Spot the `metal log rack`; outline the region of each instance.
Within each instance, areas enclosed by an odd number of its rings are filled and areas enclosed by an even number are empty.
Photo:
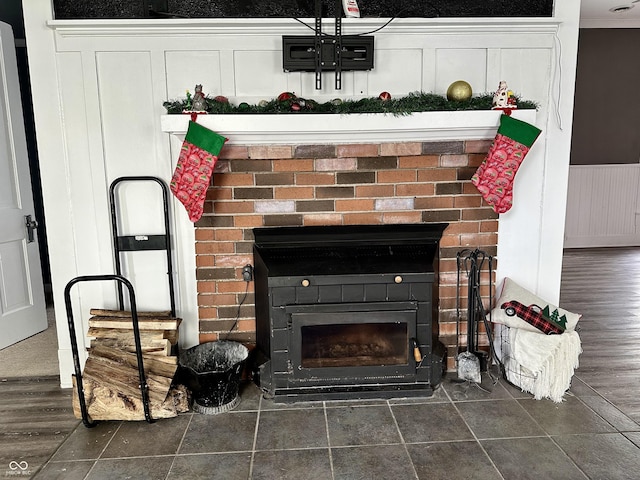
[[[148,386],[145,375],[140,337],[138,314],[134,287],[122,274],[121,253],[126,252],[160,250],[166,251],[167,270],[170,300],[171,316],[175,317],[176,313],[175,304],[175,295],[173,277],[173,266],[170,241],[171,241],[168,204],[168,187],[161,179],[151,176],[127,176],[118,178],[111,183],[109,190],[109,194],[113,240],[114,259],[116,274],[94,275],[81,276],[73,278],[66,286],[64,292],[65,304],[73,358],[77,389],[83,424],[89,428],[94,426],[98,423],[90,420],[84,394],[81,366],[71,299],[71,290],[74,285],[82,282],[105,281],[111,280],[117,282],[118,303],[120,310],[124,310],[124,288],[128,289],[128,295],[132,320],[141,395],[144,411],[145,420],[150,423],[154,421],[151,415],[149,401]],[[164,233],[151,235],[142,234],[130,235],[121,235],[118,226],[118,209],[116,205],[117,196],[116,191],[119,184],[126,182],[149,182],[156,182],[162,190],[163,203]]]
[[[151,176],[129,176],[127,177],[120,177],[113,181],[109,190],[115,269],[117,275],[122,275],[121,253],[128,251],[139,251],[162,250],[166,252],[167,271],[170,299],[170,308],[172,317],[176,315],[171,249],[170,226],[168,204],[168,187],[161,179]],[[118,228],[116,200],[116,190],[118,185],[127,182],[150,182],[156,182],[162,190],[163,202],[164,234],[151,235],[121,235]],[[118,297],[120,309],[124,311],[124,304],[122,290],[122,284],[119,284],[119,290]]]

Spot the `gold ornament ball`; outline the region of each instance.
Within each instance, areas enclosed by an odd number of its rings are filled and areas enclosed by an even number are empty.
[[[470,84],[463,80],[459,80],[452,83],[447,90],[446,96],[449,101],[456,101],[460,102],[469,100],[472,95],[472,89]]]

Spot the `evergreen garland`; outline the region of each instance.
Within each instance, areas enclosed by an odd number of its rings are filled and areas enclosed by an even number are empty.
[[[365,98],[358,100],[333,100],[322,104],[310,99],[303,99],[292,94],[291,98],[281,100],[275,99],[256,105],[242,103],[236,106],[220,97],[205,97],[206,103],[206,112],[210,114],[345,114],[368,113],[385,113],[397,116],[408,115],[414,112],[480,110],[491,110],[493,98],[493,93],[480,94],[472,97],[466,101],[450,101],[444,96],[435,94],[419,92],[414,92],[396,99],[382,100],[376,97]],[[168,114],[180,114],[190,109],[190,102],[188,98],[163,102]],[[516,96],[518,109],[536,109],[537,105],[534,101],[522,100]]]

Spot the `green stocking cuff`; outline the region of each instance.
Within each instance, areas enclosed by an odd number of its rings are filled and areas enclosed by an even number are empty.
[[[510,138],[528,147],[531,147],[541,132],[541,130],[534,126],[528,123],[511,117],[511,116],[503,114],[500,118],[500,125],[498,131],[498,133]]]
[[[195,122],[191,121],[190,120],[187,132],[184,140],[216,156],[219,154],[226,140],[226,138],[211,130]]]

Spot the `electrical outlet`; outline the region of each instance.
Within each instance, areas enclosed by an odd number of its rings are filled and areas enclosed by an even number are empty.
[[[242,274],[242,276],[244,281],[249,282],[253,280],[253,269],[252,265],[248,264],[243,267]]]

